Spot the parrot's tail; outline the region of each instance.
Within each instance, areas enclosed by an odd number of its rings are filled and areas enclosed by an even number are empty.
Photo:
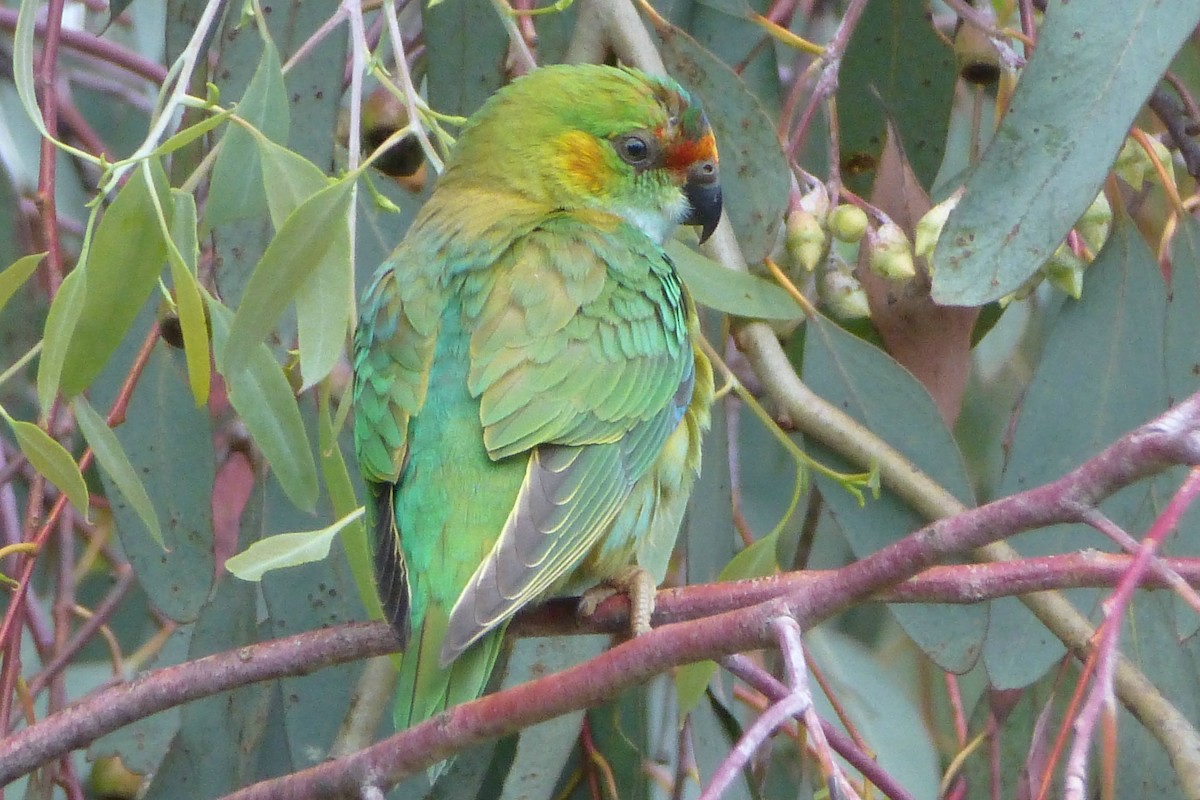
[[[411,635],[410,604],[410,589],[407,571],[394,515],[393,502],[395,487],[390,484],[370,486],[369,519],[373,542],[375,579],[380,601],[386,618],[398,635],[402,648],[406,648]]]
[[[414,636],[403,656],[397,682],[396,698],[393,711],[396,730],[400,731],[418,724],[450,707],[476,699],[483,694],[496,661],[503,635],[503,629],[493,631],[478,641],[446,667],[439,665],[439,655],[448,617],[443,609],[432,606],[413,632]]]

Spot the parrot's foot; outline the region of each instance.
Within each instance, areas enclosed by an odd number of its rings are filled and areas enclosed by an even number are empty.
[[[655,605],[656,585],[649,572],[637,566],[629,566],[595,587],[586,591],[580,599],[578,613],[583,616],[591,616],[603,601],[615,594],[623,592],[629,596],[630,606],[630,627],[632,637],[640,636],[651,631],[650,621]]]

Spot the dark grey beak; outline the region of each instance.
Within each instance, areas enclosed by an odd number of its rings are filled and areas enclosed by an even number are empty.
[[[718,225],[722,210],[722,196],[717,163],[711,159],[695,163],[689,170],[683,189],[684,194],[690,206],[690,211],[683,220],[683,224],[701,226],[700,243],[706,241]]]

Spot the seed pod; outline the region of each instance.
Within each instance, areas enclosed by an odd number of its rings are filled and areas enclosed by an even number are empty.
[[[394,133],[409,123],[407,110],[402,101],[383,87],[378,87],[368,97],[362,107],[361,146],[364,155],[371,153],[380,146]],[[415,135],[409,134],[391,146],[372,164],[379,172],[394,178],[407,178],[415,176],[424,167],[424,155],[419,141]]]
[[[796,208],[787,217],[785,246],[792,262],[801,267],[806,272],[812,272],[825,256],[828,250],[829,242],[827,233],[815,215],[800,208]]]
[[[998,52],[985,33],[973,25],[965,24],[960,20],[954,36],[953,46],[960,78],[969,83],[982,86],[991,86],[997,83],[1001,74],[1001,65]]]
[[[829,215],[828,226],[832,235],[840,241],[852,244],[860,241],[869,228],[869,221],[865,211],[855,205],[843,204],[836,207]]]
[[[1075,300],[1079,300],[1082,294],[1083,284],[1083,274],[1087,266],[1086,262],[1075,254],[1071,247],[1063,242],[1041,268],[1050,284],[1066,293]]]
[[[1118,155],[1113,168],[1117,175],[1123,179],[1136,191],[1140,191],[1146,179],[1159,184],[1158,173],[1144,147],[1134,137],[1127,137]],[[1173,160],[1170,150],[1155,137],[1148,137],[1152,148],[1166,170],[1169,180],[1175,181]]]
[[[1101,192],[1080,218],[1075,227],[1089,249],[1094,254],[1098,253],[1104,245],[1111,229],[1112,215],[1111,207],[1105,193]]]
[[[800,209],[813,215],[822,225],[826,223],[830,207],[830,201],[828,192],[824,184],[817,183],[801,197],[798,205]]]
[[[894,281],[904,281],[915,277],[916,273],[912,250],[908,238],[898,225],[890,221],[867,233],[867,241],[869,249],[868,266],[876,274],[886,279]]]
[[[869,302],[865,291],[848,264],[835,256],[829,259],[828,268],[823,271],[817,283],[818,294],[823,306],[833,317],[846,322],[870,318]]]

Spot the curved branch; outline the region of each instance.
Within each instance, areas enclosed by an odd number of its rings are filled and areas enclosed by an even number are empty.
[[[1111,585],[1127,566],[1129,557],[1075,554],[1003,564],[933,567],[936,561],[1009,535],[1073,518],[1081,504],[1092,504],[1136,480],[1175,463],[1200,464],[1200,397],[1199,393],[1121,439],[1094,458],[1057,481],[933,523],[866,558],[838,570],[793,574],[717,587],[695,587],[661,592],[656,630],[573,669],[468,704],[361,752],[259,787],[241,797],[323,796],[314,786],[340,792],[368,773],[383,784],[440,760],[467,745],[606,700],[626,688],[674,666],[766,646],[773,640],[767,622],[781,613],[792,614],[806,629],[857,602],[869,599],[968,602],[1013,591],[1077,585],[1089,581]],[[268,642],[151,673],[129,684],[103,691],[10,737],[0,750],[0,785],[133,720],[181,703],[257,681],[311,672],[324,666],[391,651],[397,643],[384,623],[361,623]],[[1166,747],[1182,776],[1196,750],[1191,726],[1141,677],[1131,711],[1178,738]],[[582,629],[565,603],[526,615],[513,629],[528,634]],[[620,629],[625,604],[611,601],[598,608],[591,631]],[[1200,561],[1182,558],[1167,563],[1191,582],[1200,583]],[[1075,654],[1087,655],[1087,639],[1069,641]],[[702,614],[711,615],[682,624],[669,624]],[[1023,581],[1004,586],[1024,572]],[[546,625],[557,614],[560,623]]]

